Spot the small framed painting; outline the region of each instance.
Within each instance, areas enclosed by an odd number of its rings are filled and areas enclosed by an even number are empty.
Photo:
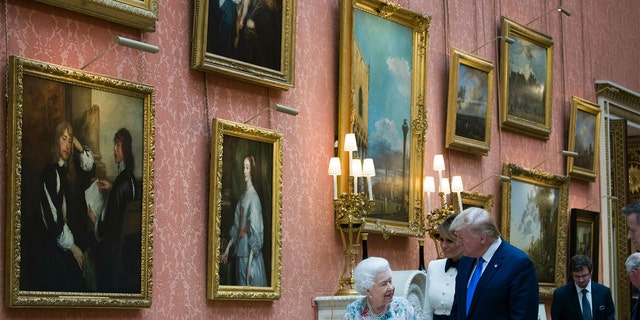
[[[449,90],[446,135],[446,148],[482,155],[487,155],[490,148],[492,105],[493,79],[493,66],[491,62],[454,48],[451,53],[451,68],[449,76]]]

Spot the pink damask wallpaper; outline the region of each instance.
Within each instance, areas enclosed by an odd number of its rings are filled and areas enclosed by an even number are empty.
[[[287,91],[272,89],[190,69],[193,1],[161,0],[156,31],[149,33],[33,1],[3,0],[0,4],[0,74],[6,79],[8,56],[15,55],[78,68],[108,48],[114,34],[160,46],[160,53],[151,54],[120,47],[88,67],[87,71],[153,85],[156,90],[156,110],[155,208],[153,260],[153,302],[151,308],[138,310],[42,309],[0,309],[0,318],[115,319],[315,319],[314,297],[334,294],[342,264],[342,250],[338,233],[334,228],[331,195],[332,182],[327,173],[328,159],[333,153],[337,116],[339,29],[339,0],[297,1],[295,67],[295,87]],[[425,174],[431,175],[431,160],[434,154],[445,153],[449,175],[462,175],[466,185],[471,186],[500,171],[503,161],[531,167],[564,148],[571,94],[593,100],[593,82],[597,79],[609,79],[640,92],[640,66],[635,55],[640,47],[640,42],[633,31],[640,29],[640,6],[633,0],[602,3],[596,0],[559,1],[572,11],[571,18],[551,14],[530,26],[554,38],[553,130],[548,142],[531,139],[515,133],[500,130],[498,108],[494,106],[491,153],[484,157],[444,149],[444,140],[450,47],[471,51],[496,37],[501,14],[525,23],[558,5],[557,1],[463,1],[400,0],[401,6],[432,17],[428,45],[427,95],[425,99],[429,123],[425,160]],[[210,301],[206,299],[206,272],[209,171],[209,152],[212,117],[243,122],[273,102],[299,109],[298,117],[269,112],[254,120],[252,124],[280,131],[284,136],[283,181],[282,298],[274,302]],[[417,239],[392,237],[388,241],[374,234],[369,239],[369,254],[387,257],[395,270],[418,268]],[[599,196],[597,184],[571,183],[571,206],[578,207]],[[494,217],[500,222],[498,180],[486,182],[474,191],[496,195]],[[554,174],[564,175],[564,158],[557,155],[540,167]],[[0,160],[0,199],[6,203],[6,159]],[[493,43],[475,54],[498,63],[498,48]],[[6,80],[0,90],[3,105],[0,122],[6,123]],[[426,261],[435,258],[435,247],[427,240]],[[0,139],[0,151],[7,152],[6,139]],[[0,216],[6,220],[6,206],[1,206]],[[0,227],[0,238],[4,238],[5,230]]]

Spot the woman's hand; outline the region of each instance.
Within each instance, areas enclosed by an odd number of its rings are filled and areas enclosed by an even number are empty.
[[[246,273],[247,277],[247,284],[250,284],[251,282],[251,267],[253,259],[253,252],[251,251],[249,255],[249,259],[248,261]]]
[[[228,257],[229,251],[231,247],[234,243],[233,237],[227,245],[224,252],[221,257],[221,261],[224,265],[225,264],[228,262]]]
[[[73,244],[70,249],[80,269],[83,269],[84,263],[84,256],[82,250],[74,244]]]
[[[221,257],[221,261],[223,264],[227,264],[228,260],[228,250],[226,250]]]

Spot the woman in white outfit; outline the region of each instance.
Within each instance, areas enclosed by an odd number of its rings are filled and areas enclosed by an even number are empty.
[[[445,258],[431,261],[428,266],[426,278],[426,298],[427,302],[423,311],[426,320],[449,320],[450,313],[454,298],[455,288],[455,280],[457,273],[456,265],[462,254],[461,249],[455,244],[456,239],[455,234],[449,230],[451,223],[458,214],[453,214],[446,219],[438,228],[439,234],[439,243]]]

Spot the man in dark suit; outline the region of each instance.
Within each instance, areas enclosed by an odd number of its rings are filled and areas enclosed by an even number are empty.
[[[627,271],[631,282],[636,289],[640,289],[640,252],[634,252],[626,259],[625,266]],[[630,320],[640,320],[640,310],[637,301],[632,310],[632,314]]]
[[[530,258],[522,251],[501,238],[497,226],[485,209],[473,207],[462,211],[451,225],[450,230],[454,231],[457,237],[456,243],[462,250],[464,256],[459,260],[454,301],[451,312],[451,319],[487,320],[485,319],[538,320],[539,296],[538,282],[534,265]]]
[[[570,270],[572,274],[572,281],[554,291],[551,309],[551,318],[556,320],[569,319],[598,320],[614,320],[615,310],[611,290],[607,287],[591,280],[593,265],[589,257],[585,255],[577,255],[571,258],[570,265]]]

